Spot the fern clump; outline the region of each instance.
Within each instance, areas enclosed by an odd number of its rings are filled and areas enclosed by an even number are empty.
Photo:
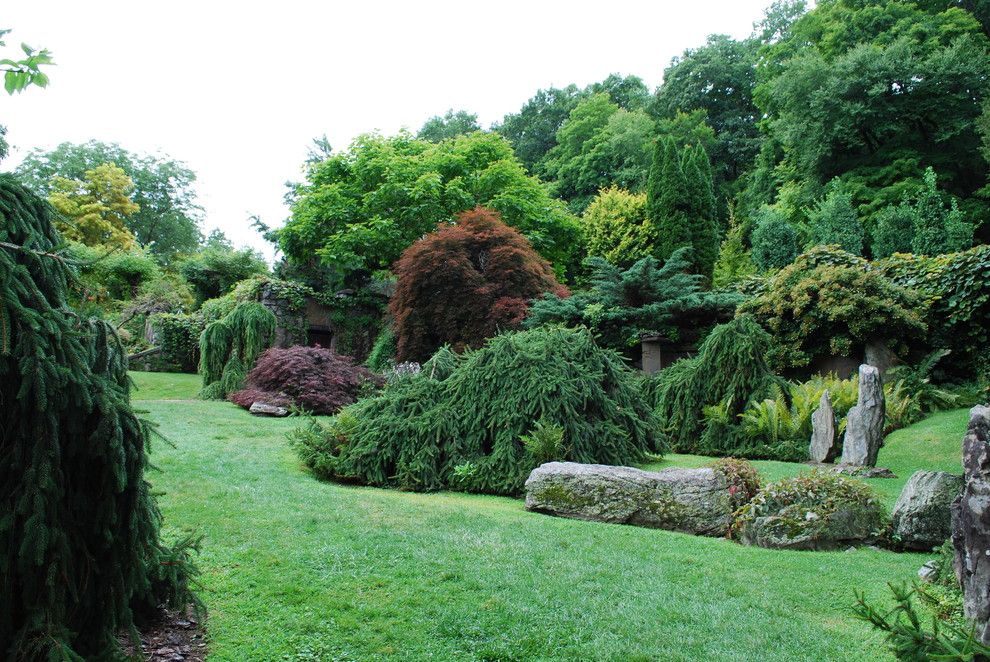
[[[482,348],[458,355],[444,347],[417,372],[392,379],[380,394],[357,402],[341,412],[354,422],[332,443],[307,442],[302,459],[319,474],[334,479],[416,490],[456,489],[499,494],[519,494],[528,473],[543,460],[554,459],[622,465],[639,462],[647,451],[664,451],[654,437],[652,413],[638,386],[633,372],[627,368],[617,353],[597,347],[589,330],[548,327],[496,336]]]
[[[770,336],[749,316],[741,316],[728,323],[715,327],[701,346],[697,356],[682,360],[660,372],[648,390],[652,392],[658,421],[670,447],[678,452],[700,453],[709,455],[760,458],[791,459],[792,450],[758,447],[749,444],[739,423],[739,416],[753,403],[768,397],[787,384],[772,373],[766,359],[772,341]]]
[[[199,370],[203,378],[203,388],[199,396],[205,399],[221,399],[243,387],[245,376],[261,353],[273,344],[277,322],[273,313],[260,303],[249,301],[239,303],[227,314],[206,326],[200,338],[200,363]]]

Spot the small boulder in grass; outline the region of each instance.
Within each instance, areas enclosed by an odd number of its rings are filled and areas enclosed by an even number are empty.
[[[257,401],[250,406],[249,411],[252,414],[257,415],[279,417],[285,417],[289,415],[289,411],[287,408],[263,402]]]
[[[363,389],[381,386],[382,379],[362,366],[355,365],[351,358],[321,347],[294,346],[287,348],[270,348],[261,355],[247,376],[245,388],[229,395],[231,401],[247,409],[256,403],[261,403],[287,409],[294,406],[317,415],[332,415],[357,400]]]

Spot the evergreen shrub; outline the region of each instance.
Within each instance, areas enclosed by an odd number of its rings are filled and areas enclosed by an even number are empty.
[[[710,455],[788,460],[805,458],[795,456],[795,449],[789,446],[776,447],[752,443],[742,432],[738,418],[751,404],[770,396],[776,387],[782,387],[784,382],[773,374],[766,360],[772,342],[770,336],[750,316],[740,316],[728,323],[715,327],[701,346],[697,356],[679,361],[656,375],[648,389],[652,396],[659,425],[670,448],[676,452],[695,453]]]
[[[72,273],[60,250],[63,242],[52,226],[48,205],[7,175],[0,175],[0,350],[0,464],[0,658],[10,660],[94,660],[120,657],[117,636],[132,627],[135,617],[165,603],[182,607],[195,599],[189,592],[189,551],[196,546],[193,538],[168,548],[160,538],[161,515],[145,477],[149,429],[131,409],[126,354],[111,327],[102,321],[83,319],[69,307],[67,297]]]
[[[380,393],[344,409],[335,420],[349,422],[342,431],[338,424],[321,434],[293,435],[302,458],[317,474],[337,480],[423,491],[449,488],[497,494],[519,494],[529,473],[544,457],[534,457],[551,448],[560,460],[621,465],[640,462],[647,451],[662,452],[666,448],[655,439],[652,414],[640,391],[637,378],[615,352],[598,347],[587,329],[542,328],[498,335],[481,348],[459,355],[444,347],[416,372],[394,378]],[[540,437],[528,452],[523,437]],[[564,429],[558,445],[554,425]]]
[[[674,252],[661,267],[656,257],[642,258],[626,270],[616,266],[599,257],[588,257],[583,263],[590,272],[591,288],[566,297],[549,294],[533,302],[523,326],[530,328],[551,323],[590,327],[601,345],[621,351],[640,344],[642,335],[659,335],[680,343],[693,342],[718,322],[730,319],[743,297],[733,292],[715,292],[704,290],[704,276],[691,273],[690,248],[682,247]]]
[[[752,247],[752,259],[758,269],[765,271],[783,268],[792,262],[798,255],[797,233],[793,226],[787,221],[783,213],[770,207],[763,207],[758,214],[751,239]]]
[[[246,374],[253,366],[258,356],[273,343],[277,321],[274,315],[259,302],[243,302],[237,304],[229,313],[220,319],[207,325],[200,337],[200,363],[199,370],[203,378],[203,388],[199,396],[206,399],[221,399],[241,388]]]

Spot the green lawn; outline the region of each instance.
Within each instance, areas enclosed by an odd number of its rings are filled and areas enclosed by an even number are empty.
[[[195,398],[202,386],[202,377],[197,374],[138,372],[132,372],[131,374],[135,381],[135,388],[132,392],[132,400],[175,400]]]
[[[741,547],[731,542],[638,528],[558,519],[526,512],[520,500],[448,493],[420,494],[321,483],[307,474],[282,438],[299,420],[255,418],[230,403],[187,400],[199,389],[196,377],[134,373],[140,404],[176,447],[157,443],[152,460],[163,472],[151,475],[171,533],[195,529],[206,536],[200,559],[212,660],[488,660],[890,660],[881,637],[848,615],[855,588],[876,599],[887,599],[886,582],[912,578],[926,557],[867,549],[832,553],[786,552]],[[949,412],[891,438],[880,459],[901,478],[875,484],[891,495],[917,465],[950,468],[965,427],[965,412]],[[770,477],[795,473],[800,465],[759,463]],[[678,455],[664,464],[693,465],[705,459]]]

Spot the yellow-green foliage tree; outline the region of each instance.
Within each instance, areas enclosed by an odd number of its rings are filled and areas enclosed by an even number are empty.
[[[135,238],[125,224],[128,217],[139,211],[139,206],[130,198],[134,188],[134,182],[119,166],[107,163],[86,171],[82,180],[57,177],[53,179],[49,201],[62,218],[55,224],[64,237],[87,245],[129,249],[135,245]]]
[[[654,233],[646,215],[646,193],[638,194],[614,186],[600,191],[584,213],[582,219],[587,239],[588,255],[603,257],[612,264],[626,266],[652,254]]]

